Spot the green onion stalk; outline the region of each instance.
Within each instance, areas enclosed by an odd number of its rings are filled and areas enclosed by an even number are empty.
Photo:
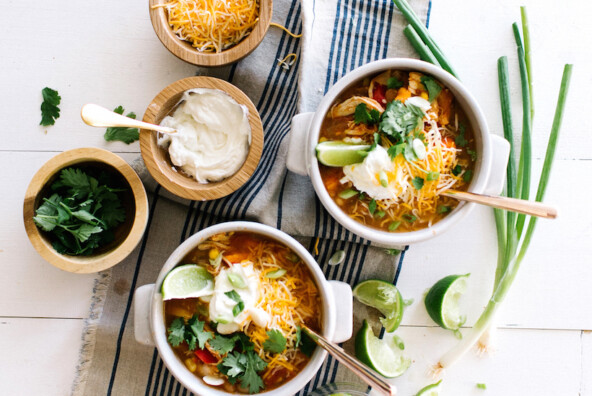
[[[438,375],[442,370],[451,366],[477,343],[481,352],[488,351],[494,327],[494,319],[514,280],[530,244],[538,218],[494,209],[498,247],[498,258],[492,295],[483,312],[469,332],[455,347],[443,356],[434,368],[434,374]],[[504,136],[512,144],[507,170],[505,194],[509,197],[529,200],[530,191],[532,154],[531,133],[534,114],[533,91],[530,51],[530,35],[525,7],[521,7],[521,15],[524,44],[517,24],[512,25],[516,42],[521,81],[523,123],[519,154],[518,159],[514,147],[507,57],[501,57],[498,61],[499,84]],[[456,76],[448,61],[417,16],[412,10],[406,0],[392,0],[410,24],[404,31],[407,37],[423,59],[441,67]],[[557,105],[535,200],[539,203],[543,201],[551,172],[571,76],[573,64],[565,64]]]

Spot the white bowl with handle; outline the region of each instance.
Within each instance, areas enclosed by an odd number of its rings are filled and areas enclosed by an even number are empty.
[[[318,143],[321,126],[327,113],[341,93],[366,78],[374,76],[388,70],[415,71],[433,76],[449,89],[467,116],[475,135],[477,158],[473,175],[468,191],[479,194],[499,195],[503,189],[510,146],[504,138],[490,134],[485,118],[476,100],[459,80],[444,70],[426,62],[414,59],[392,58],[372,62],[355,69],[341,78],[325,95],[315,112],[298,114],[293,118],[287,160],[287,167],[291,172],[310,177],[317,195],[324,206],[336,221],[355,234],[361,237],[385,246],[401,246],[421,242],[441,234],[469,213],[476,204],[462,202],[450,213],[431,227],[409,232],[387,232],[366,226],[352,219],[336,204],[328,193],[321,179],[315,148]]]
[[[321,333],[331,341],[338,343],[348,340],[352,334],[352,290],[348,284],[338,281],[327,281],[315,260],[299,242],[285,233],[269,226],[253,222],[239,221],[219,224],[204,229],[185,240],[169,257],[161,270],[155,283],[142,286],[136,289],[134,296],[134,328],[136,341],[142,344],[156,347],[160,356],[174,377],[192,392],[199,395],[218,396],[226,396],[235,395],[205,384],[200,378],[188,370],[184,364],[177,356],[167,341],[161,286],[166,274],[176,266],[182,264],[181,260],[195,247],[213,235],[225,232],[248,232],[265,236],[284,244],[300,257],[310,272],[319,290],[321,301],[319,312],[321,316]],[[295,394],[311,380],[322,364],[326,356],[326,352],[317,346],[308,363],[299,374],[284,384],[272,390],[258,393],[270,396],[281,396]]]

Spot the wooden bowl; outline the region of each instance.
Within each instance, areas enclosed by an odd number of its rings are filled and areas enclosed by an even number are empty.
[[[237,190],[252,176],[260,160],[263,147],[263,126],[257,110],[249,98],[240,89],[225,81],[210,77],[190,77],[175,82],[167,87],[156,96],[148,107],[142,121],[158,125],[171,111],[180,100],[185,91],[195,88],[209,88],[224,91],[240,104],[248,108],[248,117],[251,130],[251,142],[246,160],[238,171],[231,176],[221,181],[204,184],[176,170],[171,162],[168,152],[158,146],[156,133],[145,130],[140,130],[140,145],[142,157],[148,170],[157,182],[170,192],[180,197],[192,200],[211,200],[223,197]]]
[[[26,191],[23,209],[23,213],[26,232],[33,246],[43,258],[53,265],[63,270],[78,273],[89,273],[101,271],[116,265],[129,255],[141,239],[147,225],[148,217],[148,202],[146,192],[140,179],[133,169],[120,157],[106,150],[95,148],[80,148],[67,151],[57,155],[44,164],[41,168],[33,177]],[[122,202],[126,215],[125,221],[114,230],[115,236],[114,241],[95,250],[94,254],[87,256],[71,256],[58,253],[52,246],[49,234],[39,229],[34,222],[35,211],[41,203],[43,198],[49,195],[50,186],[57,178],[61,170],[72,165],[103,170],[109,173],[117,180],[118,184],[129,187],[122,195]]]
[[[271,21],[273,8],[272,0],[260,0],[259,19],[248,36],[238,44],[228,49],[218,53],[204,53],[197,50],[188,42],[179,38],[173,31],[168,22],[167,12],[164,7],[153,7],[157,5],[166,3],[166,0],[149,0],[149,12],[153,27],[159,39],[168,50],[180,59],[192,64],[200,66],[212,67],[225,65],[236,62],[250,54],[260,43],[264,37],[269,27]]]

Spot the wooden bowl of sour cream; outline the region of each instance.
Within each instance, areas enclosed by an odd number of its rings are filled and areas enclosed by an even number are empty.
[[[239,89],[230,83],[216,78],[199,76],[186,78],[175,82],[163,89],[152,101],[144,114],[143,121],[154,124],[160,124],[165,117],[175,112],[178,104],[186,91],[198,88],[212,89],[224,92],[240,105],[246,108],[248,121],[250,128],[250,142],[245,160],[236,172],[219,181],[201,183],[195,178],[190,176],[173,163],[169,151],[158,144],[158,133],[141,130],[140,137],[141,153],[145,164],[149,172],[160,185],[170,192],[182,198],[193,200],[213,200],[229,195],[245,184],[255,171],[261,157],[263,146],[263,126],[258,112],[251,100]]]

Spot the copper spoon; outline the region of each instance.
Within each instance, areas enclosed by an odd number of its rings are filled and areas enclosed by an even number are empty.
[[[349,369],[366,383],[381,394],[388,396],[396,396],[396,387],[388,382],[381,376],[355,358],[346,353],[343,349],[312,330],[305,325],[301,327],[313,341],[328,352],[332,356]]]
[[[95,127],[126,127],[146,129],[167,134],[173,134],[177,132],[175,129],[158,125],[151,124],[126,117],[95,104],[85,104],[81,110],[81,118],[86,124]]]
[[[555,219],[557,216],[557,209],[539,202],[535,202],[524,200],[499,196],[493,196],[453,190],[449,190],[440,194],[454,199],[482,204],[483,205],[538,217],[550,219]]]

